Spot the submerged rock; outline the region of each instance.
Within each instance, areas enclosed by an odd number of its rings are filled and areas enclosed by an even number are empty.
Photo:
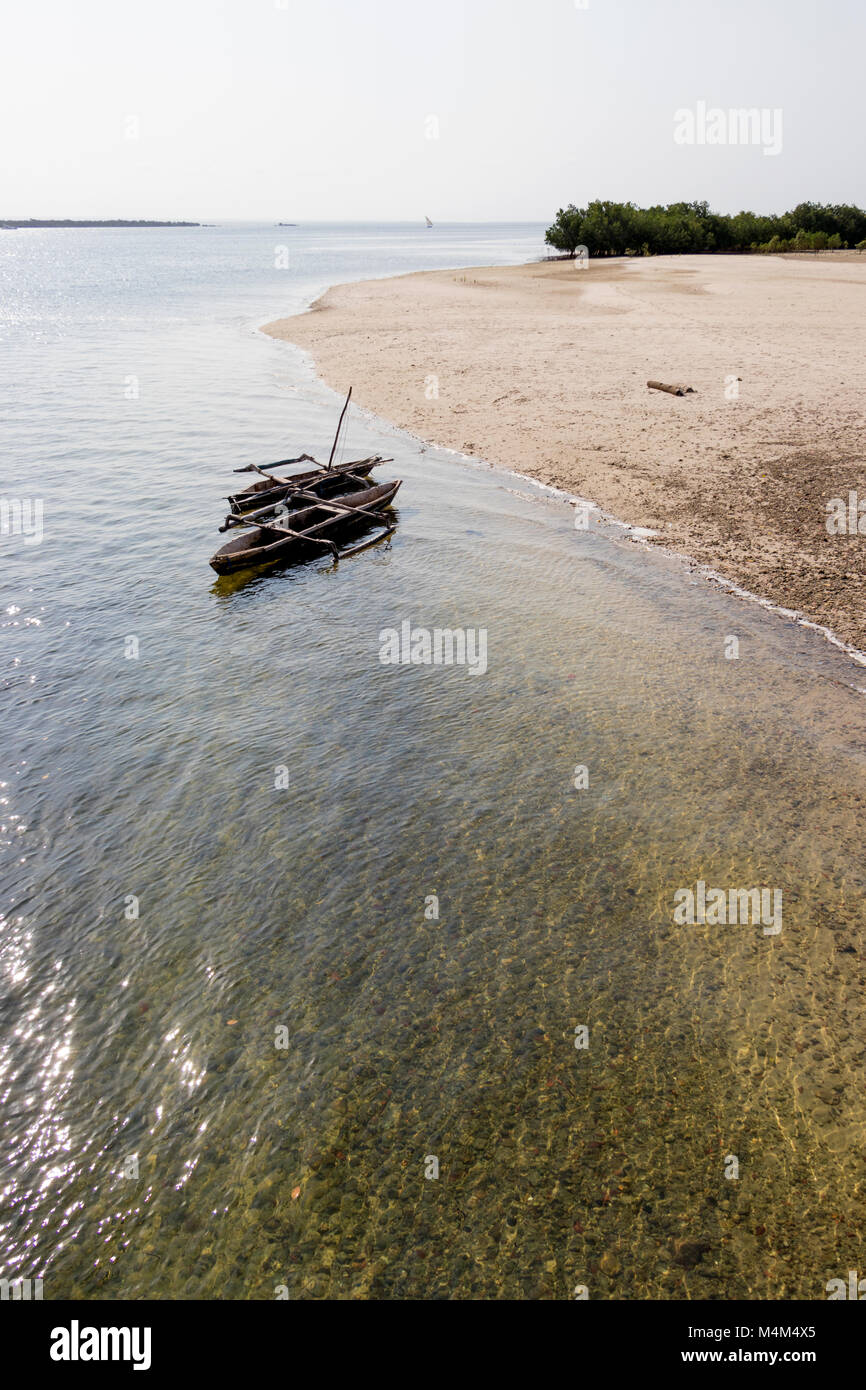
[[[686,1268],[693,1268],[712,1247],[708,1241],[696,1238],[683,1237],[673,1240],[672,1252],[675,1262]]]

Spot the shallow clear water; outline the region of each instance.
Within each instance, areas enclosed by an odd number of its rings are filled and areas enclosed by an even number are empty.
[[[340,405],[299,352],[260,336],[255,325],[304,306],[326,283],[426,266],[514,261],[540,250],[540,228],[217,228],[182,231],[8,233],[0,241],[4,439],[1,496],[44,499],[44,541],[2,536],[3,888],[0,936],[1,1275],[43,1274],[46,1297],[273,1298],[279,1285],[296,1297],[569,1297],[583,1283],[593,1297],[824,1297],[824,1282],[862,1264],[864,959],[860,830],[866,781],[863,672],[813,634],[721,593],[615,531],[576,532],[568,504],[504,474],[467,465],[355,414],[346,455],[383,452],[396,460],[376,475],[403,477],[393,539],[353,559],[217,582],[208,566],[234,465],[327,448]],[[699,881],[783,890],[783,927],[674,925],[674,893]],[[487,629],[488,670],[381,664],[379,632],[403,624]],[[290,243],[290,270],[273,269],[273,246]],[[739,660],[724,658],[728,636],[740,637]]]

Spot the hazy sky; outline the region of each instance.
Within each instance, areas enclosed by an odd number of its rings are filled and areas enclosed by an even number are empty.
[[[505,220],[549,220],[560,205],[603,197],[647,203],[706,197],[718,210],[782,210],[802,199],[866,203],[866,126],[863,90],[866,0],[587,0],[462,0],[67,0],[20,0],[4,9],[0,78],[0,217],[43,216],[279,220]],[[707,106],[782,109],[782,153],[766,156],[759,145],[678,145],[673,139],[675,110]]]

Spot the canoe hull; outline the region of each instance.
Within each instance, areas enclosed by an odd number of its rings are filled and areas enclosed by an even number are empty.
[[[210,564],[217,574],[223,575],[263,565],[292,563],[331,553],[328,547],[316,541],[336,542],[357,530],[376,522],[377,517],[367,512],[350,511],[329,513],[326,507],[308,506],[291,515],[278,529],[285,532],[285,540],[275,537],[273,531],[267,531],[254,526],[244,529],[241,534],[221,548],[210,560]],[[367,507],[379,512],[390,506],[400,486],[400,479],[351,494],[351,507]]]
[[[353,473],[360,477],[367,477],[374,467],[383,460],[375,458],[337,466],[329,471],[320,468],[280,479],[262,479],[228,498],[232,512],[238,514],[279,502],[290,492],[297,489],[314,490],[323,497],[337,495],[343,489],[351,486],[345,479],[346,474]]]

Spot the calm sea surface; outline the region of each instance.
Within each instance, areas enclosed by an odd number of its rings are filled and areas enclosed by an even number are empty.
[[[3,232],[0,236],[0,498],[42,502],[44,536],[1,535],[0,1277],[43,1276],[45,1298],[362,1298],[571,1298],[580,1284],[595,1298],[822,1298],[826,1280],[863,1267],[866,1129],[863,811],[866,792],[866,674],[814,634],[716,590],[614,530],[576,531],[571,507],[527,483],[429,448],[355,412],[345,456],[393,455],[377,478],[403,477],[393,539],[350,560],[218,581],[208,566],[236,466],[302,452],[327,454],[340,404],[300,352],[258,334],[258,324],[301,310],[330,283],[421,268],[516,262],[542,253],[542,227],[223,227],[179,230]],[[381,665],[378,633],[403,624],[487,630],[488,669]],[[702,881],[713,887],[781,889],[784,926],[675,924],[675,894]]]

